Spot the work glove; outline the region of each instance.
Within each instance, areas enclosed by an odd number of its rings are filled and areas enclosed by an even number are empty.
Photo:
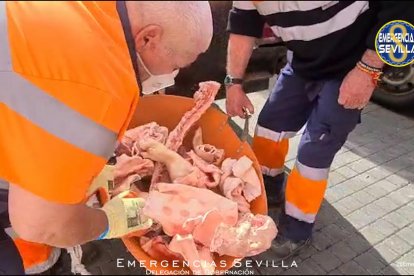
[[[123,237],[131,234],[135,232],[148,229],[152,226],[153,222],[150,218],[144,216],[142,210],[145,204],[145,200],[143,198],[133,197],[126,197],[131,194],[130,191],[126,191],[116,196],[109,201],[101,208],[106,214],[108,221],[108,230],[99,239],[110,239]]]
[[[96,193],[98,193],[101,204],[107,202],[110,198],[110,192],[113,188],[114,184],[114,172],[115,166],[113,165],[105,165],[105,166],[98,176],[95,177],[90,186],[87,192],[87,196],[88,198],[92,195]]]

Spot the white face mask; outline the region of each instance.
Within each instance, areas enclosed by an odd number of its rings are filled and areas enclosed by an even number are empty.
[[[140,62],[144,69],[150,77],[142,82],[142,93],[145,95],[151,94],[155,92],[175,84],[175,78],[178,74],[180,70],[175,70],[171,73],[169,74],[155,75],[151,73],[137,52],[137,56]]]

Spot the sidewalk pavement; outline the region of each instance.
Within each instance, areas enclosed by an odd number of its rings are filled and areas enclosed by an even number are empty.
[[[301,275],[312,274],[378,274],[391,275],[400,274],[405,275],[414,274],[414,119],[402,116],[371,103],[363,112],[363,121],[352,134],[333,162],[329,180],[329,186],[315,226],[312,245],[298,256],[284,263],[282,267],[276,267],[272,262],[272,249],[255,257],[243,267],[233,268],[236,275],[252,274],[256,275],[285,274]],[[85,245],[83,262],[92,274],[136,275],[145,274],[145,270],[138,267],[117,267],[117,262],[125,266],[129,262],[134,260],[120,241],[99,241]],[[257,111],[250,124],[250,135],[253,135],[258,113],[267,98],[268,92],[263,91],[249,94]],[[58,264],[50,271],[57,274],[70,274],[70,266],[67,255],[63,254]],[[287,167],[292,169],[301,133],[291,139]],[[236,124],[243,128],[243,120],[235,119]],[[217,104],[224,109],[224,100],[218,100]],[[271,217],[276,215],[270,211]]]

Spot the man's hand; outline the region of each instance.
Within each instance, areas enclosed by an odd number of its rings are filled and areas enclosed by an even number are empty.
[[[254,108],[250,100],[245,93],[241,85],[236,84],[227,88],[226,95],[226,110],[227,114],[231,117],[238,116],[242,118],[246,118],[244,113],[243,108],[247,108],[252,115],[254,112]]]
[[[368,103],[371,97],[375,87],[372,77],[367,73],[355,67],[344,79],[340,88],[340,93],[338,103],[342,105],[348,109],[363,109]],[[367,49],[361,59],[365,63],[375,68],[382,68],[384,64],[377,55],[375,51]]]
[[[344,79],[340,88],[340,93],[338,101],[343,106],[348,109],[363,109],[368,103],[370,99],[375,88],[375,86],[370,75],[362,71],[357,68],[353,68]]]

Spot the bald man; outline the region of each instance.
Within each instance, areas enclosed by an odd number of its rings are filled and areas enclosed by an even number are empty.
[[[149,228],[153,222],[140,214],[144,199],[118,197],[111,199],[100,209],[89,208],[85,203],[89,195],[95,192],[99,185],[91,187],[129,124],[140,94],[149,94],[173,84],[179,69],[187,66],[209,47],[213,32],[211,11],[207,1],[182,1],[96,2],[88,1],[67,2],[63,1],[49,2],[22,1],[18,2],[0,2],[0,118],[0,155],[2,162],[0,169],[0,177],[10,184],[0,186],[0,274],[23,274],[24,270],[15,246],[4,232],[10,221],[13,228],[21,239],[43,245],[40,249],[47,248],[43,263],[30,262],[24,259],[26,272],[29,266],[47,267],[48,262],[53,264],[52,252],[48,246],[69,247],[100,239],[119,238],[136,231]],[[19,248],[20,253],[30,251],[27,244]],[[32,253],[34,258],[41,256],[38,251]],[[41,272],[31,267],[31,272]]]

